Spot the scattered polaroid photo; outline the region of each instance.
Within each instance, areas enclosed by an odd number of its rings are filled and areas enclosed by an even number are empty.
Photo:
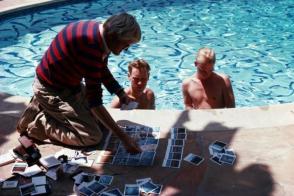
[[[234,150],[232,149],[225,149],[225,154],[229,154],[230,155],[235,156]]]
[[[20,194],[22,196],[32,195],[32,194],[36,193],[35,185],[32,183],[28,183],[30,184],[24,184],[26,185],[19,186]]]
[[[70,174],[74,174],[79,169],[79,165],[78,164],[68,163],[63,163],[62,165],[62,169],[64,173]]]
[[[106,175],[100,175],[99,177],[99,181],[97,181],[101,184],[106,185],[110,185],[112,183],[113,177],[114,176]]]
[[[19,173],[17,174],[22,173],[26,170],[26,169],[28,166],[29,165],[25,162],[15,162],[12,167],[12,171],[10,172],[15,173]]]
[[[24,172],[20,173],[19,174],[26,177],[30,177],[37,174],[42,172],[42,170],[39,166],[35,164],[36,165],[31,166],[26,168]]]
[[[192,153],[189,153],[184,159],[184,160],[197,166],[201,164],[204,160],[204,158],[199,156]]]
[[[123,195],[119,189],[118,188],[114,188],[114,189],[109,190],[101,193],[100,196],[123,196]]]
[[[95,181],[90,182],[87,186],[87,188],[94,192],[94,193],[98,194],[108,188],[107,187],[107,186],[104,185],[94,180]]]
[[[145,193],[149,193],[159,187],[156,186],[158,185],[156,185],[150,180],[151,181],[146,181],[139,184],[139,189],[140,191]]]
[[[140,192],[139,190],[139,186],[136,184],[125,184],[124,195],[125,196],[139,196]]]
[[[234,162],[236,158],[236,156],[234,155],[223,153],[225,154],[222,154],[219,160],[220,162],[228,164],[233,165]]]
[[[77,187],[77,188],[79,195],[85,196],[89,196],[94,195],[94,192],[88,188],[87,187],[87,183],[84,182]]]
[[[86,157],[83,157],[79,158],[75,158],[71,159],[68,163],[73,164],[77,164],[81,166],[87,167],[91,167],[93,165],[94,161],[93,159],[89,159]]]
[[[225,152],[225,148],[227,144],[221,141],[217,141],[216,139],[216,141],[209,145],[209,151],[210,155],[215,156],[216,156],[221,153],[224,153]]]
[[[56,158],[54,157],[56,156],[50,155],[49,156],[40,158],[40,163],[46,168],[50,168],[61,164],[61,162]]]
[[[35,192],[31,193],[32,196],[35,195],[43,195],[48,193],[49,192],[47,187],[49,186],[46,185],[38,185],[40,186],[35,186]]]
[[[38,176],[36,177],[32,177],[32,182],[35,186],[42,185],[46,185],[47,184],[46,177],[47,176]]]
[[[2,184],[2,189],[9,189],[16,188],[18,184],[18,181],[16,180],[14,181],[4,181]]]
[[[170,152],[168,155],[167,159],[172,159],[181,160],[182,158],[182,153],[181,152],[177,153],[179,152],[176,153]]]
[[[75,184],[80,184],[84,182],[88,183],[89,182],[93,181],[97,176],[95,174],[85,173],[87,172],[82,172],[78,174],[73,177],[74,181],[75,179]]]
[[[145,182],[149,181],[153,181],[152,180],[149,176],[149,178],[145,178],[137,179],[136,182],[138,185]]]
[[[138,102],[132,101],[127,104],[122,104],[121,109],[122,110],[129,110],[136,109],[138,106]]]
[[[0,156],[0,166],[6,165],[15,161],[16,159],[15,155],[14,157],[13,154],[10,152],[6,152],[8,153],[2,154]]]
[[[48,170],[45,175],[50,178],[56,181],[58,178],[58,173],[60,170],[60,166],[54,166],[56,167],[52,167],[49,169]]]
[[[149,193],[160,195],[160,194],[162,190],[163,185],[158,184],[154,184],[158,187],[157,188],[149,192],[148,194],[151,194]]]
[[[222,162],[221,162],[219,157],[218,156],[214,156],[210,158],[210,160],[219,165],[222,165]]]

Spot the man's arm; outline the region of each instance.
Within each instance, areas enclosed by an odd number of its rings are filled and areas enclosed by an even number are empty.
[[[228,76],[223,76],[225,84],[224,94],[225,106],[225,107],[230,108],[234,108],[235,106],[235,99],[232,87],[231,82]]]
[[[137,143],[124,132],[122,131],[105,108],[103,105],[101,105],[91,108],[91,111],[94,116],[108,129],[118,136],[123,143],[127,151],[131,153],[137,153],[141,152],[141,150]]]
[[[111,108],[121,108],[121,104],[119,98],[116,96],[115,96],[111,103]]]
[[[148,89],[147,94],[147,99],[149,103],[148,105],[149,105],[148,109],[155,109],[155,97],[154,92],[150,89]]]
[[[188,81],[184,81],[182,85],[182,92],[184,101],[185,109],[188,110],[193,109],[192,100],[188,93]]]

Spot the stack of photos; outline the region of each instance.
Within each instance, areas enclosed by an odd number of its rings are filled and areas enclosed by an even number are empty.
[[[156,153],[156,150],[158,146],[160,135],[160,130],[158,126],[154,128],[142,126],[127,126],[122,128],[129,136],[136,140],[143,152],[136,154],[131,154],[127,152],[124,146],[121,141],[117,137],[112,134],[106,144],[104,153],[98,157],[97,163],[103,164],[107,163],[115,165],[136,166],[149,166],[153,165]]]
[[[108,186],[112,183],[113,177],[114,176],[106,175],[102,175],[94,174],[83,172],[81,172],[73,177],[74,181],[74,189],[78,194],[79,195],[83,195],[87,196],[94,195],[98,195],[108,188]]]
[[[228,149],[226,148],[227,144],[221,141],[216,141],[209,145],[209,152],[211,156],[210,160],[219,165],[226,164],[233,165],[236,158],[236,156],[233,150],[232,149]]]
[[[136,184],[125,184],[124,195],[127,196],[133,196],[146,195],[150,195],[150,194],[154,195],[158,195],[160,194],[162,189],[162,185],[153,183],[151,178],[146,178],[142,179],[138,179],[136,180]]]
[[[184,128],[172,128],[171,131],[171,135],[168,141],[168,143],[164,160],[163,161],[162,167],[176,168],[180,168],[185,142],[185,141],[187,137],[186,129]]]
[[[20,195],[22,196],[29,195],[45,195],[51,192],[49,185],[50,184],[47,184],[46,176],[37,176],[32,178],[32,182],[19,186]]]

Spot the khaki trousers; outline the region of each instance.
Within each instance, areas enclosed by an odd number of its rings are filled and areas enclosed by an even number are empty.
[[[46,139],[50,139],[67,145],[78,146],[89,146],[98,144],[102,138],[103,135],[99,126],[99,122],[93,117],[89,109],[85,100],[85,94],[83,90],[78,93],[74,93],[71,91],[66,89],[61,91],[57,91],[44,85],[35,77],[33,88],[34,95],[30,103],[20,119],[17,129],[20,133],[26,131],[29,136],[42,141]]]

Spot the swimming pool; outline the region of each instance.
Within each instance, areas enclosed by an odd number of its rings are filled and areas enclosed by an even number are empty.
[[[266,105],[280,103],[293,102],[294,98],[294,51],[294,24],[294,7],[291,0],[277,1],[270,0],[248,1],[226,0],[213,1],[203,0],[183,0],[179,1],[173,0],[97,0],[84,3],[76,3],[45,9],[35,9],[24,15],[17,15],[1,20],[0,27],[0,92],[24,96],[32,96],[31,86],[35,72],[35,68],[56,33],[68,23],[76,20],[85,19],[105,20],[109,15],[124,11],[135,15],[142,28],[143,36],[141,42],[119,56],[110,56],[109,65],[111,70],[121,84],[128,87],[127,74],[127,63],[135,58],[143,58],[149,62],[152,70],[149,85],[156,93],[156,109],[183,109],[181,89],[181,81],[196,72],[193,63],[196,51],[201,47],[207,46],[215,49],[217,56],[215,70],[230,75],[236,99],[237,107]],[[104,103],[108,104],[112,98],[105,90]]]

